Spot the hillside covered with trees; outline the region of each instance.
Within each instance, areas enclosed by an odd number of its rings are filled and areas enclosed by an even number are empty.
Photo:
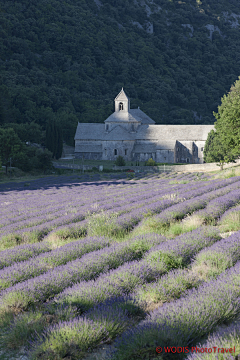
[[[113,101],[122,86],[131,99],[131,108],[138,106],[159,124],[212,124],[215,120],[213,115],[221,101],[221,97],[226,93],[240,74],[240,9],[238,0],[188,0],[182,1],[168,0],[28,0],[0,1],[0,127],[10,127],[15,122],[15,130],[23,141],[45,142],[47,126],[55,122],[62,130],[63,140],[72,145],[77,122],[103,122],[113,111]],[[19,135],[19,128],[25,135]],[[34,134],[39,138],[34,140]]]

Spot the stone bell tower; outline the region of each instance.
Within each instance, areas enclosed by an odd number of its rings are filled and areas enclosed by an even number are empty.
[[[125,113],[129,112],[130,108],[130,100],[127,96],[122,87],[122,89],[115,99],[115,112],[121,112]]]

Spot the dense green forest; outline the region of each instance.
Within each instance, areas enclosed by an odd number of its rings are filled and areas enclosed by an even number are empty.
[[[138,106],[159,124],[210,124],[214,123],[213,111],[216,111],[221,99],[240,74],[240,30],[237,14],[240,22],[239,0],[112,0],[0,0],[0,127],[11,127],[12,123],[19,124],[14,128],[24,130],[23,141],[34,141],[34,133],[27,130],[35,128],[39,139],[44,143],[47,124],[54,122],[62,129],[63,139],[72,146],[77,122],[103,122],[113,111],[113,101],[122,86],[131,99],[131,108]]]

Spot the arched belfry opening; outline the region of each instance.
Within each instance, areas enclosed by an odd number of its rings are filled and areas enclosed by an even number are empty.
[[[130,100],[127,96],[123,89],[122,87],[122,89],[115,99],[115,112],[121,112],[125,113],[129,112],[130,108]]]

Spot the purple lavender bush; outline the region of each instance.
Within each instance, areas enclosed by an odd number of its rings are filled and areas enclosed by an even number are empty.
[[[136,358],[141,354],[143,350],[146,355],[153,356],[156,352],[156,347],[159,346],[163,348],[169,346],[193,346],[204,336],[215,329],[218,324],[231,321],[240,314],[240,261],[235,266],[225,272],[215,280],[207,282],[197,289],[190,289],[187,295],[171,303],[167,303],[151,312],[147,318],[134,328],[128,330],[118,339],[114,342],[110,357],[113,360],[126,360],[130,358]],[[181,358],[181,353],[178,357]]]
[[[0,288],[1,290],[6,288],[12,286],[17,283],[35,277],[48,271],[52,268],[62,265],[79,258],[83,256],[83,255],[92,251],[98,250],[110,245],[110,240],[102,237],[98,238],[87,237],[86,239],[78,241],[73,242],[46,253],[40,255],[24,262],[16,263],[11,266],[4,268],[0,271]]]
[[[126,263],[118,268],[100,276],[98,279],[90,281],[82,281],[71,287],[67,288],[53,299],[52,303],[57,305],[61,304],[75,306],[77,307],[79,313],[86,311],[98,304],[116,297],[127,295],[133,291],[136,287],[157,279],[163,273],[167,271],[163,267],[162,273],[155,264],[150,264],[144,259],[140,261],[134,261]]]
[[[236,262],[240,260],[240,230],[227,238],[221,240],[209,247],[204,249],[197,254],[193,263],[192,267],[198,267],[202,265],[209,267],[209,273],[215,276],[221,273],[228,268],[233,266]]]
[[[236,207],[231,208],[223,213],[223,214],[218,221],[218,225],[219,225],[222,231],[235,231],[240,230],[240,206],[236,206]]]
[[[233,206],[234,206],[240,202],[240,190],[238,189],[219,197],[209,202],[209,203],[205,209],[200,211],[195,214],[202,218],[203,218],[206,223],[208,223],[219,218],[226,210]]]
[[[87,352],[102,342],[106,341],[108,338],[108,332],[105,326],[101,322],[93,321],[86,317],[74,318],[70,321],[63,321],[53,326],[37,340],[31,344],[31,358],[34,359],[39,358],[52,360],[57,358],[59,359],[63,359],[71,354],[74,359],[82,359]],[[121,317],[120,313],[118,317]]]
[[[193,197],[183,202],[177,204],[170,207],[164,211],[162,211],[159,215],[155,216],[156,221],[164,224],[168,224],[172,221],[182,219],[186,214],[190,214],[198,209],[202,209],[206,207],[208,203],[211,204],[211,199],[217,199],[214,201],[218,202],[218,198],[221,194],[225,194],[229,192],[233,189],[238,189],[240,186],[240,181],[237,182],[222,188],[222,183],[219,184],[220,189],[216,190],[213,190],[213,186],[209,186],[205,188],[205,191],[203,195]],[[233,190],[234,195],[239,194],[239,190]],[[225,195],[225,198],[228,198],[228,195]],[[210,204],[210,208],[212,208]]]
[[[158,279],[158,280],[142,286],[137,287],[134,291],[134,297],[139,301],[145,302],[143,301],[158,303],[170,302],[179,298],[187,291],[192,288],[200,286],[203,282],[197,275],[190,271],[186,269],[174,269]]]
[[[50,252],[52,250],[50,244],[46,242],[40,242],[42,243],[32,244],[28,244],[20,245],[12,249],[8,249],[0,252],[0,269],[4,268],[4,267],[12,265],[14,263],[20,262],[26,260],[30,258],[35,257],[42,253]]]
[[[229,215],[236,213],[239,213],[240,211],[240,205],[237,206],[232,208],[231,208],[223,213],[224,214],[220,217],[219,221],[219,225],[220,224],[224,223],[225,219],[228,221],[229,221]]]
[[[147,253],[145,257],[147,261],[160,262],[164,262],[168,269],[168,270],[182,266],[187,266],[191,261],[194,256],[201,250],[206,247],[210,246],[217,241],[221,239],[218,229],[214,229],[213,227],[201,227],[197,229],[185,234],[180,235],[173,240],[170,240],[161,244],[150,250],[148,255]]]
[[[10,306],[14,306],[22,308],[26,308],[30,304],[43,301],[61,292],[67,287],[71,286],[75,283],[84,280],[90,280],[100,275],[100,274],[116,268],[126,262],[141,258],[143,254],[153,246],[156,245],[156,241],[152,240],[147,244],[145,240],[141,240],[137,240],[119,244],[114,244],[107,248],[95,251],[85,255],[81,258],[67,263],[66,265],[62,265],[32,279],[27,280],[12,286],[4,290],[0,294],[0,309],[6,309]],[[162,241],[161,236],[159,241]]]
[[[223,327],[216,331],[208,337],[207,341],[203,344],[199,344],[194,347],[200,349],[198,350],[190,351],[190,352],[186,360],[235,360],[236,356],[240,354],[240,324],[239,320],[231,324],[227,327]],[[208,349],[207,352],[201,353],[201,348]],[[222,349],[228,349],[227,351],[222,352]],[[232,349],[232,353],[229,352],[229,348]],[[213,350],[210,353],[209,349]],[[219,353],[218,349],[221,349]]]
[[[84,316],[75,318],[67,321],[63,321],[46,329],[31,345],[29,353],[31,358],[43,357],[48,359],[63,358],[68,354],[75,359],[82,359],[92,350],[98,345],[116,337],[120,333],[127,329],[133,322],[129,316],[127,309],[129,305],[132,306],[131,299],[123,297],[98,305],[85,314]]]

